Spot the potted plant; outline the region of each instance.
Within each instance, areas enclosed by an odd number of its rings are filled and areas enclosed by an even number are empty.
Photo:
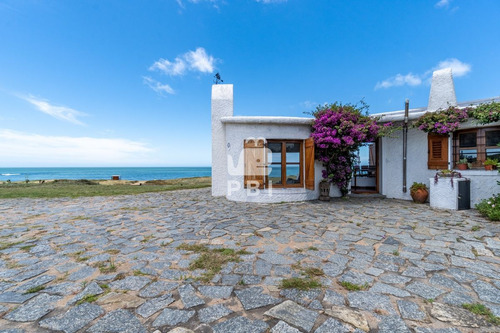
[[[425,203],[429,195],[428,189],[426,185],[423,183],[414,182],[410,188],[410,193],[412,198],[414,202],[419,203]]]
[[[468,162],[467,158],[461,158],[457,163],[457,168],[460,170],[467,170],[468,166]]]
[[[487,158],[484,162],[483,165],[484,163],[485,170],[491,170],[495,169],[498,163],[498,160],[496,159]]]

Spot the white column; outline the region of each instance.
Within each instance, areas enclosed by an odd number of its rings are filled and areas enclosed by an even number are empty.
[[[233,84],[221,84],[212,86],[211,111],[212,139],[212,196],[225,196],[227,192],[227,161],[226,146],[225,127],[221,120],[222,117],[229,117],[233,116]]]

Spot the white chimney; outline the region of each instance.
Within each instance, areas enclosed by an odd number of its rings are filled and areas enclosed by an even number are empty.
[[[452,68],[447,68],[439,70],[433,72],[431,87],[429,98],[428,107],[428,111],[434,111],[440,109],[446,109],[450,106],[456,106],[457,104],[453,79],[452,72]]]

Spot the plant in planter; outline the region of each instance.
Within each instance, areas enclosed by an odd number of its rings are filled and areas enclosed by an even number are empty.
[[[457,168],[460,170],[467,170],[468,168],[468,162],[467,158],[461,158],[457,163]]]
[[[437,184],[439,180],[439,178],[450,178],[451,187],[453,188],[453,179],[456,178],[462,178],[462,177],[461,173],[453,170],[444,169],[437,172],[436,173],[434,179],[434,183]]]
[[[491,170],[495,169],[498,163],[498,160],[496,159],[487,158],[484,162],[483,165],[484,163],[485,170]]]
[[[419,203],[425,203],[429,195],[428,189],[426,185],[423,183],[414,182],[410,188],[410,193],[412,198],[414,202]]]

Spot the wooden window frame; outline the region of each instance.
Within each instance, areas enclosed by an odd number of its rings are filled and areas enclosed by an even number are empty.
[[[303,188],[304,186],[304,149],[304,140],[298,140],[276,139],[268,139],[266,143],[281,143],[282,147],[281,152],[281,163],[280,161],[281,169],[281,184],[277,184],[273,183],[272,186],[274,188]],[[299,170],[300,184],[287,184],[286,181],[286,143],[298,143],[300,146],[299,159],[299,163],[293,162],[289,164],[299,165]],[[266,180],[266,187],[269,187],[269,178],[267,175]],[[277,163],[271,163],[267,166],[272,168],[272,164],[279,164]]]
[[[493,127],[485,127],[469,129],[461,130],[454,132],[453,139],[453,163],[455,167],[460,157],[459,135],[466,133],[476,133],[476,147],[465,147],[462,149],[477,149],[477,161],[472,163],[472,168],[482,168],[484,162],[486,158],[486,149],[499,148],[498,146],[486,146],[486,132],[491,131],[500,131],[500,126],[495,126]]]

